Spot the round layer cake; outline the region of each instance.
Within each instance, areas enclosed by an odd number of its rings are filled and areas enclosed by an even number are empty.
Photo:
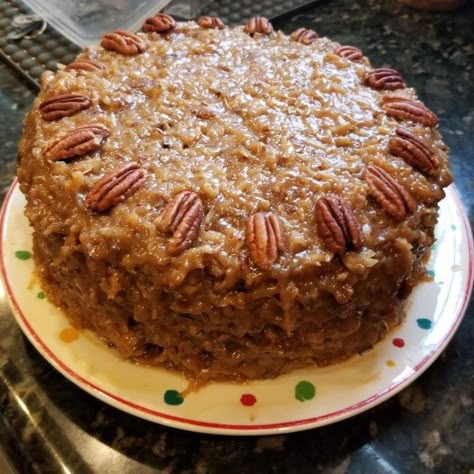
[[[87,48],[73,63],[43,77],[41,91],[26,119],[19,150],[18,179],[27,200],[26,214],[33,228],[34,256],[40,280],[49,299],[62,309],[75,327],[91,329],[125,358],[178,371],[198,384],[213,380],[240,380],[273,377],[296,368],[335,363],[370,348],[403,320],[403,303],[413,287],[425,278],[424,263],[433,240],[439,202],[451,180],[445,146],[436,128],[438,117],[417,99],[398,72],[389,68],[373,68],[360,50],[319,37],[314,31],[301,28],[288,36],[274,30],[266,18],[253,18],[244,26],[229,29],[217,18],[204,17],[195,22],[178,23],[162,13],[146,21],[140,34],[120,30],[104,35],[100,46]]]

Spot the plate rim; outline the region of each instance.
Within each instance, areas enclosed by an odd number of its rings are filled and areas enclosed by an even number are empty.
[[[369,397],[341,409],[318,416],[276,423],[248,424],[218,423],[192,419],[155,410],[138,404],[108,391],[83,377],[72,368],[58,358],[32,327],[15,298],[8,276],[3,257],[6,217],[11,210],[14,192],[20,192],[18,180],[16,177],[5,195],[0,215],[0,275],[10,307],[14,316],[22,331],[40,354],[57,370],[65,377],[81,389],[98,399],[120,410],[149,421],[184,430],[210,434],[233,435],[259,435],[280,434],[305,430],[344,420],[378,405],[399,392],[411,383],[430,367],[452,339],[464,316],[472,294],[474,275],[473,257],[474,253],[474,244],[470,223],[455,185],[451,184],[446,190],[454,200],[459,212],[463,227],[463,234],[467,237],[468,263],[466,281],[463,290],[463,300],[450,328],[438,345],[433,348],[412,368],[412,372]]]

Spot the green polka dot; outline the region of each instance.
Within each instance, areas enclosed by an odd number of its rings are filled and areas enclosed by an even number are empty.
[[[182,396],[178,391],[174,390],[167,390],[164,395],[164,401],[169,405],[178,405],[182,404],[184,400]]]
[[[46,298],[46,294],[43,292],[41,291],[37,293],[37,298],[41,299],[45,299]]]
[[[431,247],[431,248],[433,251],[436,250],[437,246],[436,242],[435,244],[434,242]]]
[[[427,273],[430,278],[434,278],[435,276],[435,272],[432,270],[428,270]]]
[[[454,230],[456,230],[456,226],[455,225],[451,225],[451,229]]]
[[[315,395],[316,391],[315,387],[311,382],[305,381],[301,381],[296,385],[295,390],[295,398],[300,401],[304,402],[304,401],[313,399]]]
[[[19,259],[24,261],[29,260],[32,256],[31,252],[24,250],[18,250],[15,252],[15,256]]]

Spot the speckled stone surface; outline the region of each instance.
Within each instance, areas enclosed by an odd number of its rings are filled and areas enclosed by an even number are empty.
[[[474,474],[474,355],[474,308],[472,302],[458,331],[444,353],[416,382],[388,401],[360,415],[333,425],[294,434],[248,438],[201,435],[170,429],[144,421],[110,407],[83,392],[53,369],[27,341],[15,323],[3,298],[0,305],[0,445],[11,465],[20,472],[195,473],[407,473]],[[388,65],[398,68],[409,84],[416,88],[422,100],[440,115],[440,129],[452,150],[451,155],[456,184],[472,225],[474,217],[474,72],[473,4],[456,12],[445,14],[420,13],[389,0],[373,1],[332,0],[285,20],[276,26],[288,32],[300,26],[311,28],[338,41],[359,46],[377,66]],[[15,175],[16,143],[20,134],[22,118],[33,98],[33,92],[4,65],[0,63],[0,161],[0,188],[2,197]]]

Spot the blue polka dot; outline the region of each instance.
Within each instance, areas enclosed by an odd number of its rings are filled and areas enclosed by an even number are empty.
[[[432,321],[428,319],[424,318],[419,318],[421,319],[417,319],[417,323],[420,328],[426,330],[427,330],[431,329],[432,325]]]

